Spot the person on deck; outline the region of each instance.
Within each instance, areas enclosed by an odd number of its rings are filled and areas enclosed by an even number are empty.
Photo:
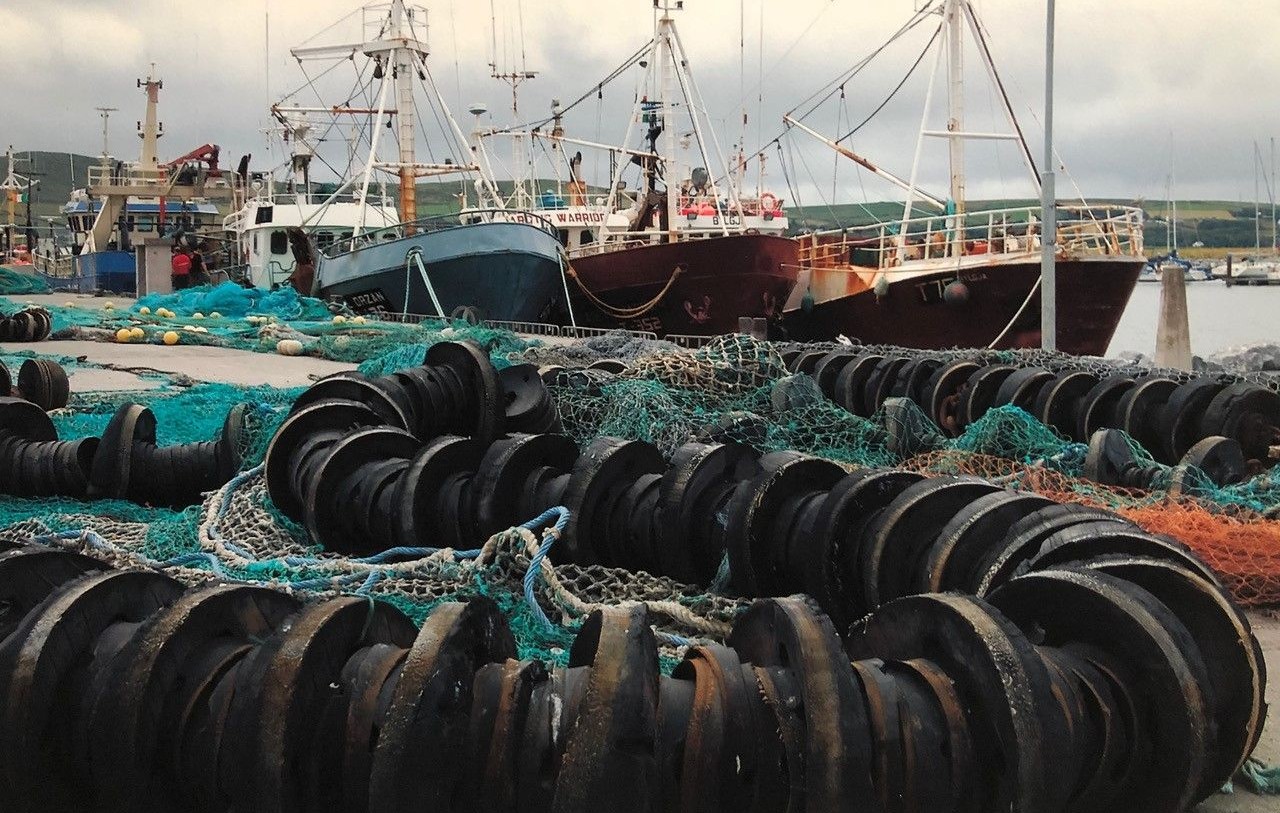
[[[172,286],[174,290],[181,290],[189,287],[192,268],[192,258],[185,250],[175,248],[171,261],[171,272]]]

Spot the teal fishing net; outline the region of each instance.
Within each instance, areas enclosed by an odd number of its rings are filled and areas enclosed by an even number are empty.
[[[45,279],[32,271],[20,270],[10,267],[0,266],[0,295],[15,295],[48,293],[51,289]]]
[[[282,338],[296,338],[309,354],[351,361],[373,376],[420,364],[429,345],[442,340],[473,340],[486,347],[497,366],[524,362],[565,367],[546,376],[566,432],[583,446],[602,434],[648,440],[668,454],[689,439],[738,441],[763,450],[794,449],[832,459],[846,466],[904,466],[929,473],[974,474],[1070,500],[1114,507],[1153,529],[1165,522],[1193,529],[1197,544],[1246,604],[1280,600],[1280,523],[1257,521],[1257,513],[1280,504],[1280,479],[1272,471],[1233,487],[1206,485],[1194,500],[1171,501],[1164,492],[1135,492],[1098,486],[1082,479],[1084,450],[1013,406],[991,410],[958,438],[947,439],[913,403],[891,402],[869,419],[854,416],[823,397],[809,377],[788,374],[777,346],[742,336],[723,337],[693,351],[621,334],[571,341],[524,339],[502,330],[430,320],[419,324],[302,320],[250,323],[239,317],[193,320],[193,312],[169,319],[124,308],[92,312],[82,308],[54,308],[68,322],[82,321],[100,336],[124,326],[143,326],[147,341],[159,341],[160,330],[198,321],[209,333],[184,332],[182,339],[271,353]],[[561,661],[573,627],[593,606],[639,600],[652,603],[666,644],[721,636],[742,604],[730,597],[646,574],[546,563],[544,530],[555,518],[487,540],[476,540],[473,551],[413,549],[353,560],[314,548],[301,528],[278,513],[268,498],[259,466],[271,437],[301,389],[194,383],[160,375],[147,392],[80,392],[52,416],[62,438],[99,434],[120,403],[144,402],[155,412],[161,444],[213,440],[230,406],[247,402],[251,415],[243,473],[200,505],[179,512],[115,501],[29,500],[0,496],[0,538],[37,537],[123,563],[163,564],[193,581],[216,577],[260,582],[301,593],[356,592],[390,602],[420,620],[439,602],[483,593],[497,600],[511,619],[523,655]],[[622,373],[579,368],[603,357],[625,361]],[[1151,458],[1134,445],[1140,461]]]

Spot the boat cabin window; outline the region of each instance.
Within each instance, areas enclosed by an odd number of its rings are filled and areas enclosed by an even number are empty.
[[[154,220],[151,216],[147,215],[145,216],[139,216],[135,219],[134,230],[141,232],[151,232],[154,228]]]
[[[285,230],[273,230],[270,236],[270,253],[277,255],[284,255],[288,253],[288,239]]]
[[[590,230],[583,230],[580,235],[580,245],[586,245],[595,242],[594,236]]]
[[[326,231],[316,232],[315,239],[316,245],[318,249],[323,250],[332,245],[335,239],[335,235],[331,232]]]

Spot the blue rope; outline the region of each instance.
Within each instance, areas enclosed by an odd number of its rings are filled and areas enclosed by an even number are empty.
[[[526,603],[535,619],[545,631],[553,631],[555,627],[537,602],[534,591],[537,582],[541,564],[567,524],[570,514],[567,508],[560,506],[549,509],[535,519],[525,523],[521,527],[532,531],[547,524],[554,515],[558,518],[553,526],[554,533],[547,533],[542,544],[533,557],[523,579],[523,592]]]

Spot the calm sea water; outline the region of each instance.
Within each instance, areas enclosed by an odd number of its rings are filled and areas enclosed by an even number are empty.
[[[1196,282],[1187,284],[1188,312],[1193,354],[1206,357],[1229,347],[1266,341],[1280,343],[1280,286],[1260,287],[1234,286],[1229,289],[1221,282]],[[1125,351],[1134,351],[1150,356],[1154,351],[1159,305],[1160,284],[1139,282],[1109,348],[1108,354],[1113,355]]]

